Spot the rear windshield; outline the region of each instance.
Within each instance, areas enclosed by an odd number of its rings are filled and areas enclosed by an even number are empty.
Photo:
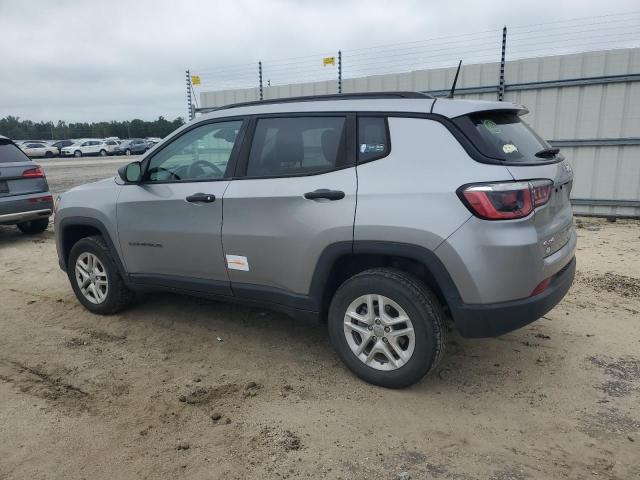
[[[21,162],[30,161],[29,159],[18,147],[11,143],[4,143],[0,140],[0,163],[4,163]]]
[[[555,156],[536,157],[536,153],[552,147],[540,137],[514,112],[494,112],[481,112],[457,119],[457,123],[468,135],[479,150],[485,155],[509,162],[547,162],[556,160]]]

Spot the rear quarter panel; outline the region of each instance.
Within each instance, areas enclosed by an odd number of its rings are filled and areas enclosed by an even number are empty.
[[[466,183],[489,181],[512,180],[511,176],[505,166],[482,164],[472,160],[447,128],[437,121],[427,119],[391,117],[389,121],[391,140],[391,152],[387,157],[357,166],[358,180],[358,193],[354,240],[370,240],[399,242],[420,246],[433,251],[449,236],[470,218],[471,214],[457,197],[456,190]]]

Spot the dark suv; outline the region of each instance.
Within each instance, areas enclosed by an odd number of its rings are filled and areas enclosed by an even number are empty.
[[[29,234],[41,233],[47,228],[53,208],[53,202],[44,173],[41,167],[30,160],[20,148],[8,138],[0,136],[0,225],[16,225],[23,232]]]

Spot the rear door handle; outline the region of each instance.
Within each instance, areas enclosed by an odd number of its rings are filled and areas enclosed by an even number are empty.
[[[319,189],[314,191],[305,193],[304,198],[311,200],[320,199],[339,200],[345,198],[345,194],[343,191],[335,190],[323,189]]]
[[[215,201],[216,199],[215,195],[211,194],[200,193],[196,193],[186,197],[186,201],[188,202],[195,203],[211,203]]]

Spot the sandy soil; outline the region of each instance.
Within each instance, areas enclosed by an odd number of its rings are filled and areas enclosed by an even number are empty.
[[[444,360],[437,372],[408,390],[394,391],[369,386],[348,373],[331,349],[324,326],[299,323],[275,313],[166,294],[146,295],[121,316],[101,317],[88,313],[76,301],[66,277],[57,267],[52,232],[37,238],[22,236],[14,228],[0,228],[0,479],[226,478],[445,479],[640,479],[640,223],[583,219],[579,228],[578,279],[564,301],[541,320],[528,327],[496,339],[466,340],[451,332]]]

